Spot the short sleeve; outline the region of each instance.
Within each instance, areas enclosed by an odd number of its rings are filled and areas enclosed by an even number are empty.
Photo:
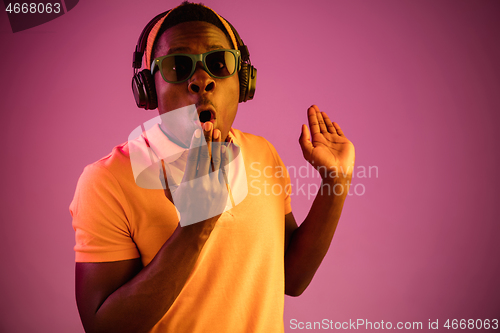
[[[291,201],[291,189],[292,191],[291,183],[289,175],[288,170],[282,161],[275,148],[270,142],[266,140],[267,143],[273,155],[276,164],[276,168],[282,170],[281,174],[283,179],[283,187],[285,190],[285,199],[284,203],[285,215],[292,212]]]
[[[74,198],[70,206],[70,212],[73,218],[72,225],[75,231],[75,237],[76,243],[74,248],[76,255],[75,262],[107,262],[131,259],[140,257],[139,252],[131,236],[129,220],[130,216],[130,211],[125,197],[119,183],[109,171],[101,166],[94,164],[86,167],[78,182]]]

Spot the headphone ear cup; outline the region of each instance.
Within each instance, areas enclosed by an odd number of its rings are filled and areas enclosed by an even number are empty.
[[[242,62],[241,67],[239,73],[238,72],[239,78],[240,91],[239,98],[239,102],[246,102],[246,98],[248,85],[248,64]]]
[[[145,69],[135,75],[132,80],[132,88],[136,103],[139,108],[143,108],[147,110],[152,110],[157,108],[157,99],[155,86],[154,79],[149,70]]]
[[[242,63],[241,68],[239,72],[240,90],[239,102],[245,102],[249,100],[253,99],[255,93],[256,83],[256,79],[257,71],[254,67],[247,63]]]
[[[148,105],[146,109],[151,110],[157,109],[158,105],[155,85],[154,78],[151,73],[149,69],[144,69],[144,70],[140,72],[142,76],[144,84],[145,90],[147,94]]]
[[[248,72],[248,80],[247,93],[246,100],[250,100],[254,98],[256,87],[257,73],[257,69],[251,65],[249,65]]]

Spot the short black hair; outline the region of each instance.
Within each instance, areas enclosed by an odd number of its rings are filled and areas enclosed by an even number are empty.
[[[196,21],[203,21],[214,25],[224,32],[231,46],[233,45],[229,33],[218,17],[213,11],[206,7],[201,3],[191,3],[185,0],[181,5],[170,12],[162,24],[156,36],[152,49],[151,59],[154,59],[158,48],[157,42],[166,30],[180,23]]]

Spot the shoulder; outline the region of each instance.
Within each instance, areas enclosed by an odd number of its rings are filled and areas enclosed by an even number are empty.
[[[263,159],[269,163],[273,162],[276,164],[282,165],[283,163],[278,153],[275,148],[268,140],[263,137],[241,131],[233,128],[231,129],[231,133],[235,138],[236,143],[242,147],[243,151],[246,155],[250,155],[252,160],[259,159]]]
[[[128,153],[127,142],[118,146],[114,147],[111,153],[95,162],[86,166],[79,178],[74,195],[73,199],[70,205],[70,211],[73,217],[91,215],[88,208],[93,211],[100,210],[105,210],[115,204],[120,202],[122,206],[128,206],[124,188],[128,188],[127,183],[133,180]]]
[[[111,174],[123,173],[126,169],[130,169],[130,157],[129,152],[128,141],[117,146],[115,146],[109,154],[94,162],[86,166],[84,170],[83,174],[95,174],[97,175],[110,173]]]
[[[86,167],[104,168],[102,169],[113,170],[116,168],[121,168],[125,164],[130,164],[129,144],[126,142],[113,148],[111,152],[107,155],[95,162]]]
[[[83,171],[78,181],[77,188],[77,192],[84,193],[88,191],[93,192],[102,190],[105,188],[109,190],[112,189],[116,190],[121,187],[120,183],[129,179],[133,181],[133,176],[131,168],[127,142],[113,148],[113,150],[107,155],[97,161],[86,166]]]
[[[243,132],[237,129],[231,128],[231,134],[236,138],[236,143],[241,145],[244,149],[249,150],[259,150],[262,154],[263,150],[271,150],[274,154],[276,151],[274,147],[268,140],[261,136],[259,136],[245,132]]]

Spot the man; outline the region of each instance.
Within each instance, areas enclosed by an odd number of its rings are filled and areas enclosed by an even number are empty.
[[[322,185],[306,219],[298,228],[290,208],[290,182],[286,173],[263,173],[265,167],[283,171],[284,167],[275,150],[265,139],[232,129],[240,97],[239,72],[226,76],[216,75],[212,65],[207,65],[209,52],[217,50],[233,50],[238,47],[223,21],[211,10],[201,5],[184,3],[168,13],[161,24],[170,26],[156,35],[146,60],[154,64],[165,56],[177,54],[202,55],[181,83],[169,77],[168,70],[180,71],[179,64],[169,69],[161,68],[153,72],[159,112],[163,116],[194,103],[198,115],[210,110],[210,118],[202,119],[203,137],[198,129],[187,143],[176,136],[176,129],[164,124],[149,132],[160,144],[148,148],[161,155],[164,146],[180,152],[166,163],[181,165],[182,181],[166,182],[166,191],[141,188],[131,168],[130,142],[116,147],[110,155],[87,167],[81,177],[71,207],[76,235],[76,294],[78,307],[85,332],[283,332],[284,294],[299,296],[309,284],[327,251],[337,225],[348,189],[354,161],[354,147],[337,125],[314,105],[307,110],[310,130],[303,124],[300,143],[305,159],[321,172]],[[204,212],[214,204],[230,202],[228,197],[252,181],[260,193],[249,191],[244,198],[213,214],[206,214],[204,219],[185,223],[191,211]],[[282,190],[277,194],[265,192],[263,183]],[[231,161],[242,157],[240,168],[235,168]],[[227,51],[225,60],[236,52]],[[201,144],[204,137],[208,145]],[[197,183],[195,179],[207,179]]]

